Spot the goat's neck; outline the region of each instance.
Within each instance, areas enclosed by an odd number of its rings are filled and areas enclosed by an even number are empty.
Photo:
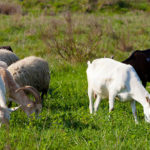
[[[133,99],[140,103],[143,107],[147,107],[149,105],[146,99],[146,97],[150,98],[150,95],[149,94],[143,86],[140,87],[134,87],[135,91],[136,89],[137,88],[139,89],[137,90],[141,92],[135,92],[133,92],[137,94],[133,94]]]
[[[144,108],[146,104],[147,106],[147,102],[146,97],[150,98],[149,94],[142,84],[138,76],[134,73],[135,74],[131,74],[131,78],[133,75],[133,78],[131,79],[130,86],[129,90],[132,98],[138,102],[139,102]]]

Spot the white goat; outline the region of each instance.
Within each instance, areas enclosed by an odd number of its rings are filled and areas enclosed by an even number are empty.
[[[6,101],[6,90],[3,82],[1,76],[0,79],[0,122],[1,120],[0,127],[2,122],[3,123],[8,124],[9,123],[10,115],[11,112],[17,110],[20,106],[19,107],[11,108],[7,108]]]
[[[109,112],[113,111],[114,105],[114,101],[116,96],[122,101],[127,101],[127,100],[131,101],[131,105],[133,114],[134,116],[135,122],[139,122],[137,120],[135,101],[139,102],[143,107],[144,111],[145,119],[145,121],[150,123],[150,96],[149,94],[143,86],[136,72],[132,66],[131,65],[127,65],[111,59],[107,58],[100,58],[102,59],[97,59],[92,62],[92,63],[88,62],[87,74],[88,82],[88,87],[89,105],[90,113],[93,113],[93,108],[92,95],[94,94],[98,95],[94,104],[94,108],[95,114],[97,110],[99,105],[102,98],[105,97],[109,98]]]

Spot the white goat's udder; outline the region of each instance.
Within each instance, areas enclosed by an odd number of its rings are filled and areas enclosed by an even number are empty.
[[[120,101],[124,102],[125,101],[130,101],[131,99],[128,93],[119,93],[119,95],[118,93],[116,97],[118,97]]]

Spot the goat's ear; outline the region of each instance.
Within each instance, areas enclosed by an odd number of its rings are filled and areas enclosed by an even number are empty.
[[[8,111],[11,112],[15,111],[21,107],[21,105],[17,106],[19,107],[8,108]]]
[[[147,102],[150,104],[150,100],[149,97],[146,97]]]

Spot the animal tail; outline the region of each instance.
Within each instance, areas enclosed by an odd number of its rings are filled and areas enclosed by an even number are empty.
[[[87,62],[89,68],[90,64],[91,65],[90,61]]]

